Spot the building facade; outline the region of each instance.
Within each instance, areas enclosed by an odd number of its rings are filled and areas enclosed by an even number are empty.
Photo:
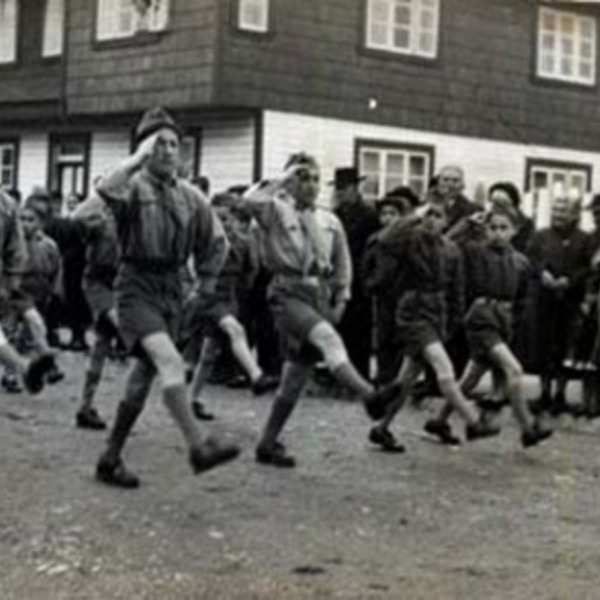
[[[397,184],[409,184],[422,193],[431,175],[444,164],[461,164],[466,170],[468,195],[482,195],[493,181],[510,180],[527,192],[526,209],[542,223],[547,221],[549,200],[558,184],[584,192],[599,190],[600,93],[598,86],[598,8],[591,3],[520,0],[0,0],[0,181],[27,194],[33,185],[86,194],[94,179],[131,150],[132,126],[146,107],[159,104],[173,111],[185,128],[184,150],[189,173],[209,176],[215,191],[278,173],[290,152],[304,150],[317,155],[327,180],[337,166],[356,165],[367,178],[364,192],[373,199]]]

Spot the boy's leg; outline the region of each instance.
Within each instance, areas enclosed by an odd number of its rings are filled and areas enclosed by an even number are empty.
[[[390,425],[396,415],[402,408],[411,392],[412,386],[419,376],[423,369],[422,365],[417,361],[407,355],[402,364],[399,375],[395,380],[399,387],[400,391],[398,397],[391,402],[387,408],[385,416],[377,427],[386,430]]]
[[[257,446],[256,457],[258,462],[285,467],[295,467],[295,461],[292,457],[285,454],[285,449],[278,441],[279,436],[295,407],[312,370],[312,366],[300,362],[286,361],[283,367],[281,381],[276,393],[269,417]]]
[[[521,439],[524,446],[528,447],[536,444],[552,435],[552,430],[544,429],[532,416],[523,395],[523,368],[508,346],[504,343],[500,343],[491,348],[490,357],[494,363],[504,372],[506,384],[506,390],[512,406],[514,414],[522,433]]]
[[[197,418],[201,420],[214,420],[214,415],[208,413],[200,399],[202,391],[207,380],[211,373],[218,356],[219,345],[216,339],[210,336],[205,336],[202,341],[202,346],[200,352],[200,357],[195,369],[190,387],[190,397],[192,410]]]
[[[263,373],[252,354],[244,328],[233,315],[228,315],[219,321],[219,327],[227,336],[230,342],[233,355],[253,383],[260,379]]]
[[[47,354],[51,351],[47,339],[47,329],[42,317],[38,310],[35,308],[28,308],[23,314],[23,319],[29,330],[33,339],[34,346],[37,352],[41,354]]]
[[[368,399],[374,394],[374,388],[356,369],[351,363],[341,337],[330,323],[322,321],[311,330],[308,336],[308,341],[318,348],[322,355],[329,370],[336,380],[363,399]]]
[[[490,358],[494,363],[505,374],[506,389],[515,417],[522,431],[528,431],[532,428],[534,421],[523,398],[522,388],[523,370],[519,362],[505,343],[499,343],[492,348],[490,352]]]
[[[210,438],[204,439],[197,425],[190,405],[188,401],[185,380],[185,366],[182,358],[168,334],[163,331],[146,336],[141,342],[142,347],[149,357],[161,378],[163,389],[163,400],[171,415],[181,430],[190,450],[190,461],[193,469],[196,473],[210,469],[237,457],[239,450],[236,446],[218,443],[216,439]]]
[[[157,371],[152,364],[146,360],[135,359],[134,363],[128,376],[126,384],[125,397],[119,404],[114,423],[108,441],[106,449],[98,461],[96,475],[97,479],[109,484],[129,488],[133,488],[139,486],[139,481],[137,477],[125,469],[121,459],[121,454],[127,439],[144,406]]]
[[[88,363],[85,373],[80,405],[76,417],[78,427],[93,429],[97,430],[104,429],[106,426],[97,413],[93,406],[95,395],[103,373],[105,363],[110,353],[111,347],[111,338],[101,333],[96,332],[96,338],[90,352]]]
[[[468,396],[477,386],[482,378],[488,370],[485,366],[475,361],[470,360],[467,365],[459,383],[459,386],[464,396]],[[441,423],[447,423],[451,415],[454,411],[454,406],[447,401],[443,406],[438,416],[435,420]]]

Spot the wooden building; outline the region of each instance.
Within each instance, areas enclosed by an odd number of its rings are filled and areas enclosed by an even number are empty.
[[[53,189],[87,191],[95,178],[131,149],[131,129],[144,108],[160,103],[175,113],[186,128],[185,151],[190,173],[208,175],[215,190],[277,173],[291,151],[310,151],[322,162],[324,179],[329,179],[335,167],[357,165],[368,178],[364,192],[371,198],[403,182],[422,192],[432,174],[444,164],[460,164],[466,169],[468,194],[479,193],[496,180],[512,180],[529,193],[529,210],[546,219],[547,200],[557,182],[583,191],[600,190],[600,101],[598,63],[598,8],[592,3],[521,0],[0,0],[0,182],[26,193],[37,183]]]

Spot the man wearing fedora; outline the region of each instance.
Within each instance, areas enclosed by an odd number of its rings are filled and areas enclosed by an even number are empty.
[[[362,263],[368,240],[379,228],[379,221],[376,209],[365,202],[360,193],[359,184],[365,178],[359,176],[358,169],[353,167],[336,168],[332,184],[334,188],[334,203],[335,212],[344,228],[348,242],[353,270],[357,273]],[[352,297],[348,304],[339,329],[352,362],[363,376],[368,378],[371,352],[372,326],[373,328],[371,303],[361,277],[354,277],[352,285]]]

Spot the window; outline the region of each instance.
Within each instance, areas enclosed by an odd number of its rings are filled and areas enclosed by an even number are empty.
[[[411,187],[416,194],[423,197],[427,189],[433,166],[433,148],[422,146],[380,144],[375,142],[358,141],[358,159],[359,171],[366,179],[363,185],[363,193],[365,198],[373,200],[380,198],[393,188],[403,185]]]
[[[191,130],[182,137],[181,144],[181,160],[184,171],[187,177],[194,178],[199,175],[200,147],[201,134],[200,130]]]
[[[67,135],[51,135],[50,143],[49,190],[59,191],[63,197],[73,193],[85,195],[87,191],[89,176],[89,136],[85,134],[71,134]]]
[[[17,0],[0,0],[0,63],[10,63],[16,61],[17,24]]]
[[[43,43],[42,54],[45,57],[53,57],[62,55],[63,44],[64,22],[64,0],[47,0],[44,21]]]
[[[18,145],[16,140],[12,140],[0,139],[0,187],[7,188],[5,189],[17,188],[17,175],[18,153]]]
[[[370,48],[405,54],[415,55],[430,58],[437,56],[439,16],[439,0],[367,0],[367,12],[366,45]]]
[[[240,29],[254,32],[263,33],[267,32],[269,28],[269,0],[239,0],[238,9],[238,15],[237,24]]]
[[[589,85],[594,85],[596,77],[596,18],[551,9],[543,8],[539,12],[537,73],[540,77]]]
[[[155,32],[164,30],[167,26],[168,16],[169,0],[98,0],[97,24],[96,29],[96,38],[100,41],[132,37],[139,32]]]
[[[584,194],[590,190],[592,175],[592,167],[588,165],[547,160],[528,159],[526,165],[526,190],[531,193],[530,207],[524,206],[524,210],[531,216],[538,227],[545,227],[549,225],[551,205],[556,195],[562,193],[573,193],[583,198]]]

